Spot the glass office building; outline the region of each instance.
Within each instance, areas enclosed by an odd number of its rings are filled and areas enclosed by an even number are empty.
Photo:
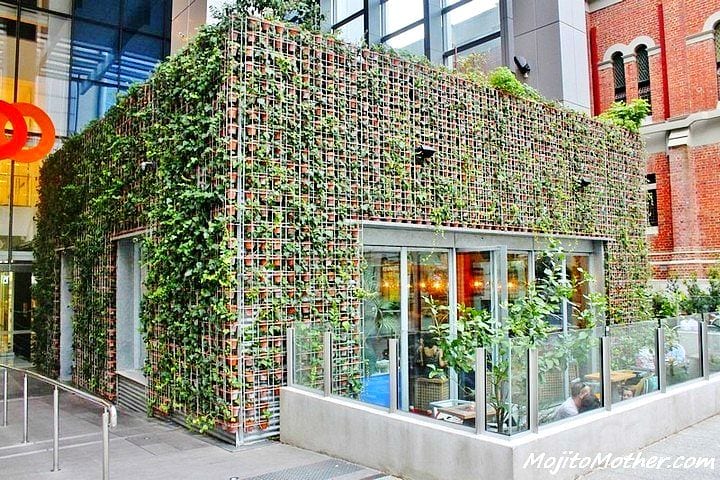
[[[502,64],[501,41],[501,6],[499,0],[322,0],[323,10],[328,28],[338,33],[340,37],[352,43],[385,44],[393,48],[429,58],[433,62],[453,66],[458,59],[473,53],[483,54],[486,68],[491,69]]]
[[[171,0],[0,0],[0,99],[10,103],[23,102],[34,104],[49,114],[56,128],[56,143],[80,130],[92,120],[102,116],[115,102],[117,94],[127,89],[131,83],[145,80],[154,68],[170,51]],[[32,269],[32,241],[35,229],[34,219],[38,177],[42,161],[29,164],[0,159],[0,355],[17,354],[28,357],[30,348],[30,325]],[[31,142],[40,134],[32,123],[29,127]]]

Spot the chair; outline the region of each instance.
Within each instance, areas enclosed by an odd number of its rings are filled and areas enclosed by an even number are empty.
[[[633,388],[633,393],[635,397],[658,390],[658,377],[654,375],[642,378]]]

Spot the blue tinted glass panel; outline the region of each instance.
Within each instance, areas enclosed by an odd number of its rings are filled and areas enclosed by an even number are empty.
[[[135,82],[143,81],[147,79],[155,67],[163,57],[163,48],[164,40],[137,33],[123,32],[123,39],[124,46],[120,62],[121,68],[121,86],[125,86]]]
[[[120,6],[121,2],[118,0],[75,0],[75,15],[83,18],[114,25],[119,24],[120,14]]]
[[[69,118],[70,128],[73,133],[82,130],[90,121],[100,117],[115,103],[118,90],[117,87],[104,85],[94,82],[84,81],[72,81],[70,89],[70,107]]]
[[[166,0],[125,0],[125,4],[123,14],[123,27],[129,29],[160,36],[164,34],[165,25],[170,23],[170,1]]]
[[[87,80],[117,85],[119,72],[119,62],[117,51],[119,33],[117,29],[76,20],[72,48],[72,62],[71,75],[74,80]]]

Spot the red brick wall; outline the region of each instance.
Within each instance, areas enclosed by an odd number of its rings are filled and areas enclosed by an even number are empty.
[[[598,56],[600,61],[614,44],[628,45],[639,36],[648,36],[652,38],[656,46],[660,46],[660,29],[657,6],[662,3],[664,11],[665,31],[669,69],[668,74],[670,105],[669,117],[682,116],[694,112],[715,108],[718,97],[713,40],[686,45],[686,37],[702,32],[704,22],[714,13],[720,10],[720,3],[716,0],[666,0],[662,1],[626,0],[588,15],[588,30],[596,27]],[[659,55],[650,55],[654,120],[661,120],[660,110],[662,106],[662,75]],[[608,104],[607,97],[613,98],[612,75],[600,75],[600,95],[603,108]],[[636,90],[636,65],[632,63],[626,64],[626,78],[628,85],[628,99],[634,99]]]
[[[696,167],[697,201],[698,205],[701,242],[702,246],[707,249],[720,249],[720,144],[694,147],[691,152]]]
[[[696,112],[714,110],[718,103],[718,89],[713,38],[687,45],[687,38],[702,32],[707,18],[720,10],[720,0],[625,0],[587,15],[588,30],[595,28],[597,39],[597,54],[599,61],[614,50],[613,45],[624,44],[623,53],[627,53],[628,45],[641,36],[651,37],[657,47],[661,47],[664,32],[666,51],[649,51],[653,122],[658,123],[670,118],[681,118]],[[663,153],[653,154],[648,157],[648,173],[656,173],[659,227],[657,233],[648,237],[655,277],[698,275],[702,277],[720,256],[720,176],[720,144],[699,146],[683,146],[671,148],[667,156]],[[599,103],[603,111],[612,103],[614,92],[612,69],[599,69]],[[630,62],[625,65],[628,101],[637,96],[637,62]],[[664,107],[665,84],[662,69],[664,55],[668,64],[667,81],[669,112]],[[661,30],[658,5],[662,5],[664,26]]]
[[[651,251],[655,252],[668,251],[672,251],[673,247],[673,231],[672,224],[671,195],[672,195],[669,177],[669,163],[667,157],[664,153],[650,155],[648,159],[648,172],[656,174],[658,216],[658,234],[649,236],[649,244]]]

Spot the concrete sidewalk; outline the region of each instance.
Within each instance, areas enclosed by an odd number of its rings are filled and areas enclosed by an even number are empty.
[[[118,428],[110,434],[111,479],[137,479],[302,480],[364,480],[390,478],[379,472],[333,458],[274,442],[265,442],[237,449],[204,436],[192,433],[173,423],[119,412]],[[68,394],[61,394],[61,411],[60,471],[52,473],[52,397],[45,395],[32,397],[30,401],[29,443],[22,446],[22,403],[20,399],[9,400],[9,426],[0,429],[0,477],[4,480],[95,480],[102,477],[102,449],[99,410]]]
[[[696,480],[720,479],[720,416],[714,416],[651,445],[645,448],[632,453],[632,459],[637,466],[633,468],[601,468],[580,478],[584,480],[618,480],[630,478],[638,480],[675,480],[679,479]],[[653,456],[667,459],[660,468],[642,467],[639,459],[644,459],[646,463]],[[712,462],[713,468],[708,464],[698,465],[694,460],[700,458]]]

